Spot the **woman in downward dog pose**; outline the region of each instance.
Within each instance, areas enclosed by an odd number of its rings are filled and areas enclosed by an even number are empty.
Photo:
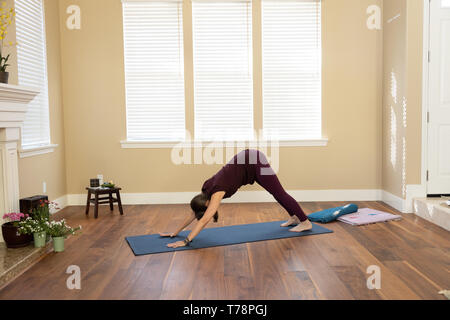
[[[245,150],[236,155],[217,173],[203,184],[202,193],[194,197],[190,203],[192,210],[191,214],[185,219],[180,227],[173,233],[161,233],[161,237],[175,237],[186,227],[196,219],[199,221],[184,241],[180,241],[168,244],[169,247],[175,248],[189,245],[192,241],[208,223],[213,218],[216,223],[218,219],[218,209],[222,199],[229,198],[242,186],[256,182],[271,194],[272,194],[279,204],[289,213],[290,217],[287,222],[283,223],[280,227],[296,226],[289,230],[295,232],[300,232],[312,229],[312,225],[295,199],[294,199],[284,190],[275,173],[268,163],[265,155],[261,152],[257,150]]]

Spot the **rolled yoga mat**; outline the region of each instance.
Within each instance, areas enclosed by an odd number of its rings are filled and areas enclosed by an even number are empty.
[[[340,217],[344,215],[350,214],[358,211],[358,206],[355,204],[348,204],[348,205],[340,207],[327,209],[322,211],[316,212],[309,215],[308,214],[308,219],[313,222],[324,223],[326,223],[331,222],[336,220]]]
[[[289,232],[290,227],[284,228],[279,225],[285,221],[272,222],[231,226],[215,228],[210,228],[202,230],[189,246],[174,249],[167,247],[167,244],[185,239],[191,231],[183,231],[177,237],[171,238],[160,237],[159,234],[125,237],[128,243],[133,252],[136,256],[150,254],[178,251],[189,250],[212,247],[238,244],[252,242],[280,239],[330,233],[334,232],[318,225],[313,224],[313,229],[299,233]]]

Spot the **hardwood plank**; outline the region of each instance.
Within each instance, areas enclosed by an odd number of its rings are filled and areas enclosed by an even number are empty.
[[[314,300],[323,299],[323,297],[319,291],[316,287],[309,274],[305,271],[289,271],[282,274],[288,289],[289,299],[300,300]]]
[[[224,299],[256,299],[255,292],[255,284],[251,272],[252,272],[248,254],[247,245],[245,244],[240,244],[238,245],[228,246],[224,248],[224,284],[225,282],[224,292],[221,298]]]
[[[362,232],[359,228],[360,227],[350,226],[354,228],[347,228],[347,224],[337,224],[336,222],[335,230],[340,233],[342,239],[352,251],[357,261],[357,265],[363,273],[366,273],[369,266],[377,266],[380,268],[382,285],[380,290],[377,291],[377,294],[384,299],[391,299],[395,300],[402,299],[420,299],[403,281],[397,277],[379,260],[362,244],[354,237],[355,231]],[[368,273],[365,277],[369,277]],[[359,234],[358,237],[362,237]]]
[[[287,289],[280,274],[279,268],[283,268],[278,265],[279,261],[275,258],[277,254],[270,251],[271,246],[270,241],[265,242],[256,242],[247,244],[250,265],[251,275],[254,280],[256,299],[287,299],[288,295]]]
[[[387,267],[412,289],[413,291],[423,299],[430,299],[430,298],[438,300],[447,300],[444,296],[437,293],[444,288],[440,287],[430,279],[407,262],[405,261],[386,261],[385,263]]]
[[[332,266],[332,268],[339,278],[345,285],[353,296],[359,299],[368,300],[378,300],[381,298],[375,289],[368,289],[367,284],[367,274],[363,273],[358,266]]]
[[[388,238],[389,234],[388,233],[384,234],[380,232],[380,228],[377,224],[365,226],[355,226],[344,224],[342,224],[342,228],[348,232],[351,232],[352,236],[363,246],[375,257],[380,261],[384,261],[386,260],[390,261],[401,260],[401,259],[393,248],[394,248],[400,244],[398,242],[386,241],[383,239]]]
[[[207,250],[205,249],[176,252],[173,255],[173,260],[163,284],[160,299],[167,300],[186,299],[190,299],[195,280],[196,280],[195,276],[200,265],[201,262],[199,258],[202,256],[202,250]]]
[[[333,270],[328,264],[326,260],[322,255],[319,249],[314,242],[313,236],[307,237],[296,238],[297,241],[289,240],[297,243],[295,250],[296,254],[305,267],[311,279],[315,286],[320,291],[320,295],[327,299],[336,299],[340,300],[347,299],[355,299]]]
[[[190,299],[199,300],[207,300],[222,299],[225,285],[224,278],[224,247],[220,247],[216,248],[210,248],[202,250],[202,256],[198,258],[201,261],[196,271]]]

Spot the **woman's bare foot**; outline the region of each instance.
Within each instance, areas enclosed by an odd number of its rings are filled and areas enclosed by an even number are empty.
[[[281,223],[281,227],[288,227],[293,225],[297,225],[300,224],[300,221],[298,217],[294,215],[295,216],[290,216],[289,220],[286,222],[282,224]]]
[[[309,230],[311,230],[313,226],[311,222],[308,220],[302,222],[295,227],[289,230],[289,231],[294,232],[301,232]]]

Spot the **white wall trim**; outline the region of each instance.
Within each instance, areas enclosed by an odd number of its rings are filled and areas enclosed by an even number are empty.
[[[50,200],[58,204],[58,207],[60,209],[53,212],[50,213],[53,214],[54,214],[58,212],[68,206],[68,195],[65,195],[53,200]]]
[[[423,194],[427,192],[426,191],[423,185],[406,185],[406,199],[395,195],[384,190],[382,191],[382,195],[379,200],[384,202],[394,208],[403,213],[414,213],[414,199],[423,198]]]
[[[48,145],[40,147],[28,149],[21,149],[19,150],[19,154],[20,158],[25,158],[40,155],[54,152],[55,150],[58,146],[57,144],[52,144]]]
[[[292,190],[287,192],[298,201],[301,202],[347,201],[377,201],[381,200],[381,190],[370,189],[368,190]],[[130,205],[149,204],[187,204],[198,192],[169,192],[165,193],[125,193],[121,194],[122,203]],[[234,195],[231,199],[224,200],[224,203],[252,203],[257,202],[266,203],[275,202],[274,198],[266,191],[240,191]],[[87,194],[69,194],[67,197],[67,206],[86,205]]]
[[[161,1],[159,0],[121,0],[122,3],[125,3],[140,2],[157,1]],[[169,1],[170,2],[181,2],[184,0],[164,0],[165,2]]]
[[[394,208],[403,213],[406,213],[406,200],[384,190],[382,190],[382,196],[380,200],[384,202]]]
[[[342,202],[361,201],[382,201],[403,213],[414,213],[414,199],[420,198],[424,192],[423,185],[407,185],[407,195],[405,200],[384,190],[376,189],[362,189],[350,190],[346,189],[340,190],[288,190],[287,192],[299,202],[325,202],[338,201]],[[193,197],[200,192],[164,192],[162,193],[122,193],[121,197],[123,205],[174,204],[188,204]],[[272,196],[266,191],[239,191],[230,199],[225,199],[223,203],[271,203],[276,202]],[[59,210],[51,213],[53,214],[63,209],[68,206],[85,206],[88,194],[68,194],[51,201],[58,203]]]
[[[288,190],[287,192],[299,202],[325,202],[338,201],[342,202],[363,201],[382,201],[394,208],[403,213],[414,213],[413,203],[415,198],[420,198],[424,191],[422,185],[407,185],[407,198],[403,199],[384,190],[377,189],[343,190]],[[193,197],[200,192],[166,192],[162,193],[122,193],[121,197],[123,205],[176,204],[188,204]],[[266,191],[239,191],[230,199],[225,199],[223,203],[271,203],[275,202],[274,198]],[[87,194],[69,194],[56,200],[61,209],[67,206],[86,206]]]
[[[392,194],[384,190],[376,189],[370,189],[350,190],[346,189],[340,190],[288,190],[287,192],[299,202],[332,202],[371,201],[382,201],[403,213],[414,213],[413,203],[415,199],[420,198],[424,192],[423,185],[407,185],[407,193],[406,200],[400,197]],[[121,197],[123,205],[174,204],[188,204],[193,197],[200,192],[163,192],[161,193],[122,193]],[[230,199],[225,199],[223,203],[271,203],[275,202],[274,198],[266,191],[239,191]],[[85,206],[88,194],[68,194],[53,201],[58,203],[60,208],[62,209],[68,206]]]
[[[201,141],[171,142],[140,141],[131,141],[125,140],[120,142],[122,149],[163,149],[179,147],[180,148],[192,148],[215,147],[227,147],[227,143],[231,143],[231,146],[247,146],[251,148],[265,146],[296,147],[323,147],[328,145],[329,139],[327,138],[320,139],[295,140],[289,141],[234,141],[212,142]]]
[[[430,48],[429,45],[429,31],[430,27],[429,23],[430,15],[430,4],[429,0],[423,0],[424,5],[423,28],[423,49],[422,92],[422,126],[421,169],[421,188],[424,193],[417,197],[427,197],[427,184],[426,173],[428,169],[428,126],[427,117],[429,98],[429,66],[428,53]]]

